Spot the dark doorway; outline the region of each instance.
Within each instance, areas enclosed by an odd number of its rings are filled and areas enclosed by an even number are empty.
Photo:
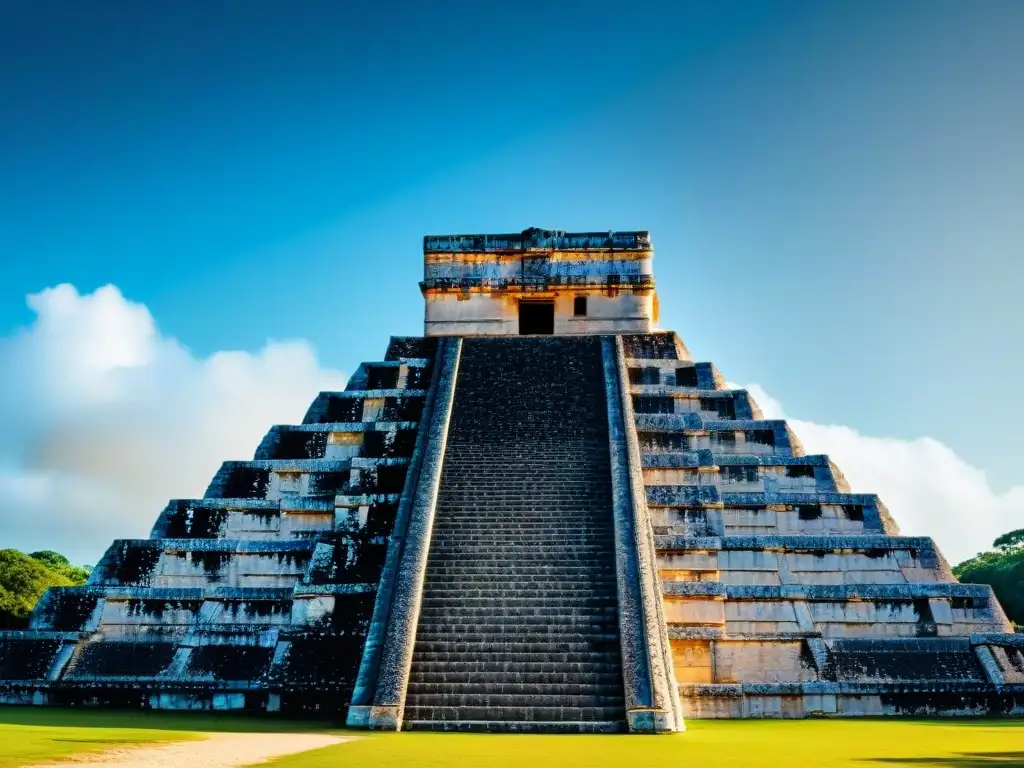
[[[519,306],[519,335],[552,335],[554,331],[554,301],[520,301]]]

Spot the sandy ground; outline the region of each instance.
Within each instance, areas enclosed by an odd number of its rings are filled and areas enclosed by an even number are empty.
[[[330,746],[351,740],[326,734],[289,733],[212,733],[205,740],[119,748],[69,757],[60,762],[32,768],[86,768],[106,766],[125,768],[226,768],[259,764],[276,757]]]

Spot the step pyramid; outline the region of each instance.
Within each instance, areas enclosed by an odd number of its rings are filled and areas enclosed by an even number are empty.
[[[426,336],[392,338],[382,362],[361,364],[343,392],[320,392],[300,425],[272,427],[251,460],[224,462],[202,499],[171,500],[146,539],[114,541],[85,586],[49,589],[35,609],[28,630],[0,632],[0,703],[247,711],[346,718],[352,727],[481,731],[644,732],[681,730],[684,718],[1024,714],[1024,635],[1015,634],[988,586],[959,584],[930,538],[904,537],[877,496],[852,492],[838,468],[824,456],[807,455],[784,420],[765,420],[747,391],[731,390],[711,363],[694,362],[676,333],[652,331],[655,310],[647,233],[563,233],[529,229],[521,235],[453,236],[425,240]]]

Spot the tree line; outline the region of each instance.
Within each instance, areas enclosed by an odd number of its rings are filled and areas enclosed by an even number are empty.
[[[27,626],[29,615],[40,597],[50,586],[68,586],[84,584],[91,569],[74,565],[62,554],[47,550],[27,554],[14,549],[0,549],[0,629],[21,629]]]
[[[987,584],[991,586],[1010,620],[1014,622],[1020,632],[1024,629],[1024,529],[1018,529],[1002,535],[993,542],[993,549],[982,553],[954,567],[953,572],[962,582]]]

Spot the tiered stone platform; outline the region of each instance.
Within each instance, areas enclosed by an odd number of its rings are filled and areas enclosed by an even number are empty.
[[[226,461],[201,499],[171,501],[146,539],[115,541],[84,587],[51,589],[40,602],[27,632],[0,632],[0,703],[243,710],[343,717],[351,727],[476,731],[663,732],[683,729],[683,718],[1024,714],[1024,635],[1015,635],[988,587],[958,583],[930,538],[903,537],[878,497],[854,493],[826,456],[808,456],[784,421],[764,419],[746,391],[730,391],[712,364],[694,362],[673,332],[646,332],[656,320],[649,234],[527,231],[520,235],[428,237],[424,247],[428,337],[391,339],[384,361],[361,365],[344,392],[321,392],[300,425],[272,427],[251,461]]]
[[[876,495],[852,494],[840,471],[825,456],[808,456],[783,421],[764,420],[747,392],[725,390],[723,378],[709,364],[693,363],[679,338],[670,333],[625,337],[626,358],[650,521],[654,532],[666,618],[684,712],[689,717],[801,717],[810,715],[975,714],[1024,712],[1024,689],[1019,656],[1024,636],[1009,634],[1010,626],[988,587],[958,583],[930,538],[900,537],[896,525]]]
[[[393,339],[383,362],[362,365],[344,392],[321,392],[301,425],[272,427],[251,461],[225,462],[202,499],[171,501],[147,539],[115,541],[85,587],[52,589],[39,602],[29,631],[0,633],[0,702],[344,714],[355,727],[554,731],[673,731],[688,717],[798,717],[816,715],[1024,713],[1024,637],[1015,635],[988,587],[958,583],[930,538],[903,537],[877,496],[851,493],[840,471],[825,456],[807,456],[785,422],[764,419],[746,392],[728,390],[713,365],[693,362],[674,333],[615,336]]]

